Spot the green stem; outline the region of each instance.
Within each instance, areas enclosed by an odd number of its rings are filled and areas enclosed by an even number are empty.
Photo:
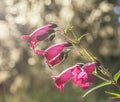
[[[74,44],[78,43],[69,37],[65,35],[67,34],[62,30],[56,30],[61,33],[62,33],[65,38],[66,38]]]
[[[110,82],[110,80],[106,79],[99,75],[95,73],[93,73],[95,76],[106,82]]]
[[[81,47],[87,56],[93,61],[95,61],[95,57],[91,56],[93,55],[89,53],[86,49],[86,47],[85,49],[82,45]]]
[[[105,67],[101,65],[101,66],[98,67],[102,68],[100,69],[104,71],[106,76],[111,80],[113,85],[115,85],[120,91],[120,86],[113,78],[110,72],[108,70],[107,71]]]
[[[73,30],[71,30],[72,33],[75,39],[77,40],[77,37]]]

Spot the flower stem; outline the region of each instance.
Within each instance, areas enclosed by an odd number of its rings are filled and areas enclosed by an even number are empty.
[[[110,82],[110,80],[106,79],[99,75],[95,73],[93,73],[95,76],[106,82]]]
[[[86,55],[91,59],[89,60],[95,61],[95,57],[93,57],[93,56],[90,52],[89,54],[89,50],[88,52],[87,49],[81,45],[79,43],[78,45],[81,49],[82,47],[82,49]]]
[[[77,42],[69,37],[68,37],[64,31],[65,30],[56,30],[61,33],[62,33],[65,38],[66,38],[74,44],[78,43]]]

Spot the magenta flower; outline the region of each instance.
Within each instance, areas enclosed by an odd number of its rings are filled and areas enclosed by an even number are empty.
[[[55,81],[55,83],[56,87],[60,89],[63,93],[64,90],[64,87],[67,82],[72,79],[73,83],[75,86],[79,86],[83,89],[86,90],[84,89],[88,89],[91,84],[94,83],[94,78],[92,74],[96,66],[96,62],[91,62],[93,63],[81,64],[83,63],[77,64],[75,65],[69,68],[68,68],[62,72],[62,73],[57,76],[52,76],[52,77]]]
[[[73,71],[73,79],[72,77],[73,81],[73,83],[76,87],[77,86],[79,85],[82,89],[86,90],[84,89],[88,89],[91,84],[94,83],[94,78],[92,74],[94,70],[96,67],[97,63],[95,62],[91,62],[93,63],[88,63],[82,66],[81,70],[77,69]]]
[[[75,68],[80,69],[79,65],[74,65],[76,66],[73,66],[69,68],[68,68],[62,72],[62,73],[57,76],[51,76],[55,81],[55,83],[56,87],[60,89],[62,93],[64,90],[64,86],[73,76],[72,71],[73,73],[73,70],[77,69]]]
[[[65,52],[64,50],[67,46],[68,47],[73,45],[69,42],[66,42],[62,43],[56,44],[50,47],[44,51],[40,50],[35,50],[36,54],[41,55],[45,56],[44,57],[45,64],[46,62],[50,68],[55,65],[61,63],[65,58],[66,60],[67,55],[69,51]]]
[[[57,25],[53,23],[51,23],[47,25],[42,27],[43,28],[36,29],[38,30],[33,31],[31,35],[25,35],[21,36],[21,39],[26,40],[28,41],[32,49],[34,49],[35,45],[39,42],[46,39],[47,38],[53,33],[55,32],[54,29],[55,27],[56,29]],[[53,35],[52,38],[53,40]]]

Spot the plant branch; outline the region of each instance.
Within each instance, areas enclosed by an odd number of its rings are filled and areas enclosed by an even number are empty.
[[[72,39],[68,36],[67,35],[64,31],[65,30],[57,30],[60,32],[69,40],[75,45],[82,49],[84,52],[88,57],[88,59],[89,57],[91,61],[98,61],[99,63],[99,60],[89,51],[84,47],[83,47],[81,43],[80,45],[80,41],[77,40],[77,41],[73,39]],[[95,75],[99,78],[103,80],[104,81],[108,82],[109,81],[110,82],[111,81],[113,85],[115,85],[120,91],[120,86],[113,78],[110,72],[102,65],[99,66],[100,70],[101,70],[105,73],[102,74],[105,74],[110,80],[104,78],[96,73]]]

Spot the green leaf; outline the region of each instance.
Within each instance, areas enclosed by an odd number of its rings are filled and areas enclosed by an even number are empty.
[[[113,92],[108,92],[106,91],[104,92],[113,96],[113,98],[120,98],[120,94]]]
[[[67,33],[70,25],[69,24],[65,27],[64,32]]]
[[[65,27],[64,31],[66,34],[69,30],[73,30],[71,29],[74,27],[69,24]]]
[[[113,77],[116,82],[117,82],[118,78],[119,80],[120,74],[120,70],[113,76],[115,77]]]
[[[65,28],[64,30],[65,34],[67,33],[68,29],[69,28]]]
[[[82,41],[80,40],[88,34],[85,34],[81,36],[78,38],[78,41]]]
[[[95,87],[94,87],[86,92],[82,97],[84,98],[86,96],[90,93],[97,89],[111,84],[111,82],[104,82],[100,84]]]

